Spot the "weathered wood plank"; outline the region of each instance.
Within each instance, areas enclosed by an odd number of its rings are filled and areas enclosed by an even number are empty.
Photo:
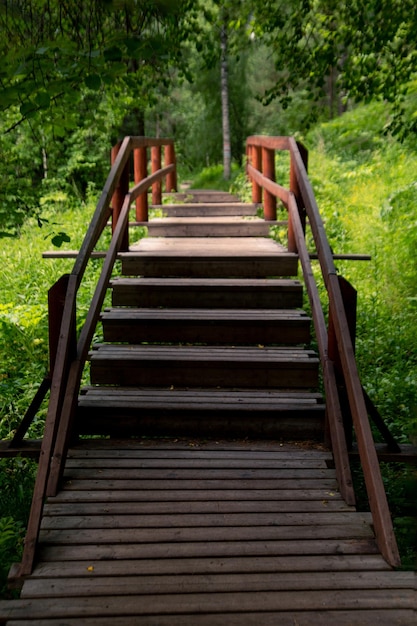
[[[115,502],[146,501],[170,501],[174,500],[185,501],[250,500],[264,500],[287,501],[292,499],[306,501],[317,500],[321,501],[334,500],[342,500],[334,480],[320,488],[315,484],[307,488],[305,484],[301,486],[298,481],[294,484],[287,483],[280,488],[275,480],[272,489],[270,484],[265,485],[265,480],[260,484],[241,484],[241,481],[234,484],[214,483],[210,482],[205,490],[192,482],[178,484],[178,482],[168,483],[164,481],[158,484],[154,481],[139,484],[134,481],[123,481],[121,485],[106,481],[81,480],[75,481],[71,480],[65,483],[65,489],[52,498],[48,498],[48,503],[77,502]]]
[[[371,610],[327,611],[323,610],[281,613],[262,612],[262,626],[318,626],[376,626],[415,626],[416,620],[415,610],[388,609],[386,610]],[[102,617],[96,618],[82,617],[84,626],[225,626],[224,616],[216,614],[202,615],[173,614],[160,616],[146,616]],[[260,620],[259,615],[246,612],[244,613],[228,613],[227,618],[227,626],[259,626]],[[62,626],[62,619],[44,620],[40,619],[36,621],[37,626]],[[8,621],[9,626],[29,626],[34,623],[29,620]],[[65,618],[65,626],[80,626],[79,618]]]
[[[180,279],[172,278],[128,278],[118,277],[111,282],[112,292],[112,302],[114,306],[146,306],[183,307],[232,308],[236,311],[240,308],[268,308],[273,309],[302,307],[302,288],[299,281],[287,279],[242,279],[184,278]]]
[[[211,574],[171,575],[153,576],[149,575],[96,577],[94,573],[85,579],[64,579],[46,578],[26,581],[21,596],[22,598],[87,597],[94,595],[116,596],[120,595],[133,596],[161,593],[172,594],[197,593],[218,594],[234,592],[247,592],[251,594],[255,592],[310,591],[327,591],[330,595],[337,591],[370,589],[375,590],[409,590],[412,583],[413,573],[405,572],[369,572],[334,572],[330,580],[328,572],[300,573],[281,573],[270,572],[266,573]],[[185,594],[184,602],[186,605],[187,599]]]
[[[162,276],[204,277],[210,278],[239,277],[295,276],[297,272],[298,257],[270,239],[254,237],[249,239],[245,237],[199,238],[147,238],[142,240],[128,252],[119,255],[122,260],[122,275]]]
[[[275,226],[278,222],[266,222],[254,216],[249,217],[235,216],[231,216],[227,218],[223,216],[204,217],[196,216],[172,216],[174,217],[155,218],[146,223],[149,237],[265,237],[269,236],[271,226]]]
[[[370,526],[372,519],[369,513],[344,513],[319,512],[309,513],[301,513],[274,514],[262,513],[243,514],[235,513],[174,514],[170,513],[160,514],[111,514],[87,516],[68,515],[56,517],[49,516],[44,518],[41,526],[43,530],[78,529],[165,528],[169,528],[211,527],[248,526],[252,527],[269,526],[300,526],[341,525],[345,526],[361,522]]]
[[[163,458],[148,459],[144,458],[93,458],[89,457],[79,458],[73,458],[69,457],[65,468],[101,469],[116,468],[124,468],[129,470],[158,468],[159,469],[174,469],[221,470],[228,471],[234,469],[238,469],[246,471],[255,470],[277,470],[277,476],[283,476],[282,471],[295,470],[290,476],[300,477],[297,472],[301,470],[319,470],[320,473],[313,474],[314,477],[326,475],[333,477],[335,472],[329,469],[324,459],[288,459],[282,460],[264,459],[211,459],[175,458],[171,459]]]
[[[373,533],[369,526],[360,521],[354,523],[350,523],[348,527],[327,525],[315,526],[298,526],[290,527],[286,526],[272,527],[267,526],[251,527],[215,527],[143,528],[129,528],[127,533],[125,529],[116,528],[102,529],[76,529],[40,530],[40,542],[45,545],[50,544],[59,545],[72,544],[78,547],[82,545],[101,544],[115,545],[126,544],[178,543],[221,542],[256,541],[292,541],[296,542],[304,540],[360,539],[373,538]]]
[[[232,573],[266,572],[299,573],[326,572],[330,581],[332,577],[329,573],[343,571],[347,572],[366,571],[376,572],[385,571],[391,574],[392,570],[380,555],[372,554],[361,554],[289,556],[240,557],[216,558],[158,559],[145,559],[113,560],[107,561],[82,559],[82,553],[78,561],[58,561],[42,562],[36,566],[31,578],[35,579],[52,578],[59,579],[82,578],[91,577],[93,571],[95,577],[106,576],[128,576],[140,574],[144,576],[159,575],[166,575]]]
[[[323,458],[331,462],[333,454],[323,445],[310,442],[294,442],[290,443],[262,441],[253,442],[249,440],[229,441],[207,441],[194,438],[182,440],[176,438],[152,439],[126,439],[118,440],[94,438],[79,440],[76,447],[69,450],[69,458],[97,456],[104,458],[133,456],[138,459],[142,454],[147,458],[220,458],[259,459],[288,459]],[[256,397],[259,391],[236,390],[236,392],[243,395]],[[315,397],[320,398],[321,394],[314,394],[297,392],[297,396],[303,397]],[[220,394],[227,393],[231,390],[210,390],[206,393],[213,394]],[[274,396],[274,390],[268,390],[260,395]],[[279,394],[292,396],[293,392],[280,391]],[[198,394],[203,391],[197,388],[192,390],[192,394]],[[124,389],[134,394],[137,390],[126,388]],[[158,388],[158,393],[165,391]],[[94,387],[86,389],[94,391]],[[180,394],[182,389],[176,389]],[[147,390],[143,388],[139,392]]]
[[[215,310],[197,309],[123,309],[105,310],[101,316],[105,341],[138,343],[143,342],[166,342],[222,344],[283,344],[287,345],[306,344],[310,339],[310,319],[301,311],[272,310],[272,311],[263,310],[254,311],[242,310],[238,312],[228,309]]]
[[[160,385],[201,386],[201,379],[205,380],[206,386],[237,386],[269,388],[314,388],[318,381],[318,360],[313,352],[301,349],[286,348],[236,348],[173,346],[101,345],[90,354],[92,384],[146,385]]]
[[[366,538],[332,538],[284,540],[273,541],[261,540],[208,541],[204,538],[201,542],[186,542],[143,544],[87,544],[83,545],[81,552],[79,545],[74,544],[62,545],[51,545],[41,544],[39,548],[39,561],[79,561],[81,555],[85,561],[108,560],[145,559],[179,559],[215,557],[222,558],[230,557],[283,556],[339,555],[350,554],[362,555],[367,554],[378,554],[378,549],[374,539]]]
[[[354,507],[346,505],[344,501],[339,499],[289,501],[278,501],[272,502],[259,500],[255,501],[206,501],[199,500],[195,501],[159,502],[85,502],[77,503],[71,500],[66,504],[55,504],[47,503],[44,512],[44,521],[47,517],[73,515],[87,516],[94,515],[137,515],[179,513],[185,514],[192,513],[206,514],[214,511],[225,514],[236,513],[294,513],[305,514],[341,511],[354,511]]]
[[[74,473],[65,473],[65,489],[68,493],[73,490],[80,491],[104,491],[108,493],[129,490],[133,496],[132,491],[140,491],[144,492],[174,490],[185,492],[189,490],[194,493],[189,495],[196,497],[198,492],[216,491],[221,493],[221,497],[227,497],[227,491],[242,497],[244,492],[252,491],[249,499],[253,499],[253,491],[262,491],[265,496],[267,492],[280,491],[282,499],[289,499],[289,493],[293,492],[293,498],[301,490],[307,490],[307,499],[311,499],[315,496],[310,495],[310,489],[322,490],[324,499],[337,490],[337,483],[335,479],[309,479],[305,478],[296,480],[286,479],[263,479],[259,480],[251,479],[227,479],[205,479],[186,480],[163,478],[159,480],[136,479],[93,479],[88,476],[75,478]]]
[[[336,590],[331,594],[327,591],[298,591],[239,593],[159,595],[140,596],[140,601],[134,596],[109,596],[104,601],[101,596],[86,598],[61,598],[58,604],[55,599],[47,600],[43,598],[22,601],[14,604],[14,618],[29,616],[33,619],[52,617],[87,617],[136,615],[217,613],[250,612],[258,615],[258,623],[262,612],[274,612],[293,611],[296,605],[298,610],[321,611],[325,605],[328,610],[365,610],[398,608],[398,590],[362,589],[340,591]],[[405,589],[401,591],[402,600],[401,604],[404,609],[415,610],[415,594],[413,590]]]

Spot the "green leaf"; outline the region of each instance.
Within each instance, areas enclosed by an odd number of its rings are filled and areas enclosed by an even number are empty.
[[[53,236],[51,240],[52,244],[55,246],[60,248],[64,242],[70,242],[71,238],[64,232],[60,231],[60,232]]]
[[[104,52],[104,57],[106,61],[121,61],[122,59],[122,52],[119,47],[115,46],[111,46],[113,47],[107,48]]]
[[[40,108],[46,109],[50,107],[50,103],[51,101],[49,93],[46,91],[41,91],[36,94],[35,98],[35,102],[37,103]]]
[[[20,108],[20,112],[23,117],[29,117],[35,114],[36,112],[36,108],[32,102],[28,101],[21,104]]]
[[[84,81],[87,87],[92,90],[94,91],[98,91],[101,87],[102,81],[101,82],[101,77],[97,74],[90,74],[90,75],[86,77]]]

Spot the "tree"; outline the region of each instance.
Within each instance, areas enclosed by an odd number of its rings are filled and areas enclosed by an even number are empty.
[[[0,105],[3,112],[13,106],[19,106],[20,116],[15,125],[46,112],[54,117],[58,129],[63,126],[74,109],[83,91],[87,89],[101,95],[107,89],[114,90],[123,85],[135,94],[143,90],[142,97],[152,91],[151,85],[168,79],[167,65],[181,63],[181,43],[190,25],[184,19],[193,3],[189,0],[94,0],[79,2],[75,0],[4,0],[0,5],[0,29],[3,61],[0,79]]]
[[[340,102],[367,100],[375,97],[389,101],[392,106],[392,119],[391,130],[400,129],[399,122],[406,123],[403,104],[409,81],[417,71],[417,53],[415,45],[417,18],[414,3],[410,0],[290,0],[286,1],[266,0],[261,3],[256,0],[252,1],[252,25],[255,36],[270,47],[273,52],[278,75],[275,85],[263,94],[265,104],[277,98],[284,107],[288,106],[294,92],[302,88],[308,88],[310,99],[320,104],[327,95],[331,113],[341,111]],[[412,119],[408,126],[409,131],[417,128],[417,121]]]

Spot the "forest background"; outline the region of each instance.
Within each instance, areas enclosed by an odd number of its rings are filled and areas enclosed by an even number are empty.
[[[126,134],[174,137],[181,180],[192,180],[195,187],[209,186],[229,188],[243,196],[248,192],[243,171],[246,136],[252,134],[295,135],[310,149],[310,175],[333,251],[371,254],[371,262],[338,262],[338,269],[358,290],[358,362],[363,384],[399,442],[415,441],[417,426],[417,261],[417,71],[417,11],[409,0],[353,0],[349,2],[325,0],[215,0],[201,3],[193,0],[95,0],[88,2],[41,0],[0,1],[0,237],[1,241],[0,342],[0,439],[11,437],[47,370],[47,289],[73,265],[66,260],[42,260],[42,251],[53,246],[77,248],[81,242],[108,172],[110,147]],[[36,465],[26,459],[0,461],[0,593],[5,593],[5,581],[10,563],[19,559]],[[405,567],[415,567],[417,547],[416,492],[413,473],[401,466],[385,466],[384,476]],[[81,303],[86,310],[101,261],[92,261]],[[45,407],[41,409],[29,433],[34,438],[42,436]],[[286,184],[286,164],[277,163],[277,180]]]

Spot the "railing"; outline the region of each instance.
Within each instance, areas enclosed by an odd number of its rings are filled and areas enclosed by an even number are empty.
[[[353,503],[354,499],[344,427],[335,372],[335,358],[339,359],[346,389],[369,501],[378,547],[388,563],[393,566],[401,564],[369,420],[364,395],[356,364],[353,346],[339,280],[324,227],[307,173],[307,150],[292,138],[254,136],[247,139],[247,172],[252,182],[252,197],[254,202],[260,203],[264,193],[264,215],[266,220],[276,220],[276,203],[278,197],[288,211],[288,250],[298,253],[310,302],[323,373],[326,397],[327,417],[337,476],[342,494],[348,503]],[[329,337],[305,239],[306,217],[311,229],[329,302],[329,321],[334,339],[329,353]],[[275,151],[290,151],[290,189],[286,189],[275,182]]]
[[[66,293],[56,351],[54,355],[50,397],[38,467],[22,562],[13,576],[21,579],[32,571],[45,497],[56,493],[61,476],[71,434],[71,426],[75,411],[82,373],[118,252],[128,248],[128,220],[130,207],[134,200],[141,221],[147,221],[147,191],[153,185],[154,200],[161,202],[161,183],[166,178],[167,190],[172,191],[176,186],[176,167],[173,141],[169,139],[153,139],[141,137],[127,137],[112,150],[112,167],[73,269],[67,280]],[[111,215],[113,235],[91,303],[87,317],[77,340],[76,298],[89,260],[96,244],[107,223]],[[152,150],[152,174],[147,174],[147,147]],[[135,182],[134,187],[129,190],[129,177],[132,156]],[[165,167],[161,168],[161,149],[165,147]]]

